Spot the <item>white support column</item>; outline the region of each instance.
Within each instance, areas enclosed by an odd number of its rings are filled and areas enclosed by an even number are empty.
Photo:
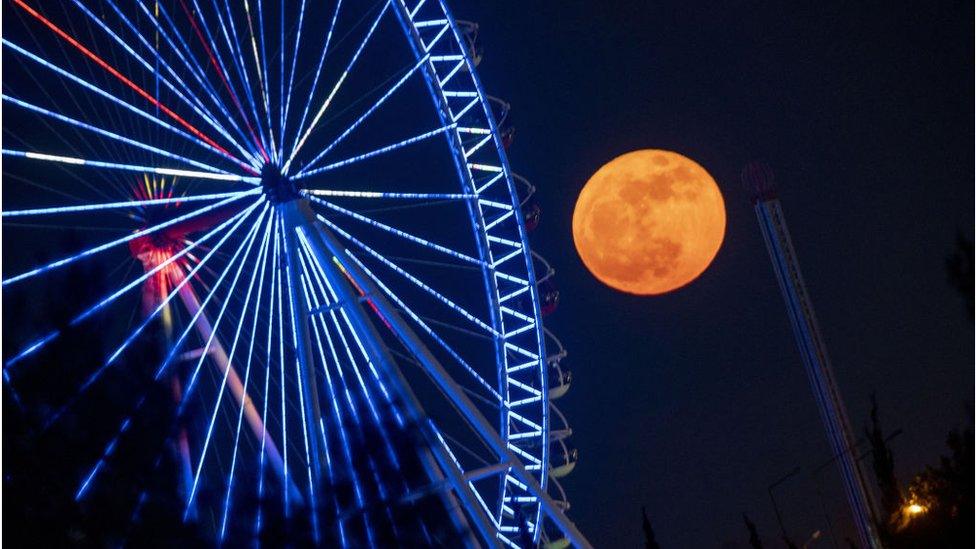
[[[489,517],[485,515],[463,473],[441,446],[428,421],[418,400],[401,374],[381,337],[361,306],[361,296],[355,293],[348,280],[339,272],[330,252],[320,233],[321,227],[305,199],[288,202],[289,215],[301,216],[301,221],[295,221],[295,226],[301,226],[316,260],[339,299],[338,305],[346,312],[363,342],[370,360],[385,370],[393,379],[392,387],[406,407],[409,416],[420,429],[439,468],[431,462],[431,455],[421,457],[434,482],[441,480],[445,472],[455,492],[461,499],[475,525],[488,545],[494,547],[501,546],[496,538],[497,528]],[[477,547],[477,543],[463,513],[456,512],[451,514],[461,530],[469,533],[468,546]],[[457,503],[451,495],[445,503],[448,509],[457,509]]]

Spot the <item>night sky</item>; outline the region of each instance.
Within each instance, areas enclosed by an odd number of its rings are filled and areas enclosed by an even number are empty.
[[[766,487],[799,465],[801,472],[775,489],[788,532],[799,544],[831,521],[838,545],[853,532],[834,467],[811,472],[831,457],[755,217],[738,177],[742,164],[760,157],[777,171],[782,203],[842,392],[858,435],[867,420],[870,394],[876,391],[886,431],[905,431],[891,442],[901,483],[942,454],[947,431],[972,420],[974,327],[961,297],[948,285],[945,264],[958,232],[973,238],[973,9],[971,3],[839,2],[454,2],[455,17],[479,22],[486,56],[478,69],[488,92],[512,102],[517,137],[509,155],[513,168],[539,186],[544,218],[532,241],[554,264],[563,301],[546,323],[568,345],[574,388],[559,404],[572,423],[582,461],[565,483],[572,502],[571,517],[601,547],[634,547],[641,543],[640,508],[645,505],[662,547],[746,546],[748,535],[740,515],[746,511],[770,541],[779,534]],[[669,148],[697,160],[716,177],[729,210],[726,240],[710,270],[690,286],[663,297],[640,298],[611,291],[589,276],[573,249],[570,226],[575,197],[589,176],[612,157],[639,148]]]

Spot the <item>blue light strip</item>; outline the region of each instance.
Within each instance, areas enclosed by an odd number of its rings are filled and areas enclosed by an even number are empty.
[[[198,138],[114,96],[95,85],[20,47],[4,38],[0,40],[4,46],[8,47],[43,66],[108,100],[200,146],[223,157],[227,158],[245,169],[254,169],[250,165],[233,156],[218,149]]]
[[[365,497],[359,476],[355,468],[350,445],[338,401],[335,396],[335,387],[328,369],[328,365],[323,356],[323,369],[326,374],[329,392],[336,415],[336,420],[348,472],[353,484],[357,507],[363,507],[365,503]],[[326,336],[347,403],[353,413],[353,419],[357,430],[362,434],[362,427],[354,406],[336,351],[324,319],[319,314],[312,317],[313,327],[319,327]],[[368,519],[364,513],[363,518],[367,535],[372,540],[372,534]],[[303,249],[299,256],[307,275],[309,270],[306,263],[306,258],[302,256],[307,252]],[[306,278],[303,285],[304,289],[314,295],[314,291]],[[315,333],[319,346],[320,354],[324,355],[321,346],[321,338],[317,329]],[[320,307],[320,302],[316,296],[314,301],[309,300],[315,308]],[[325,303],[329,302],[329,298],[325,296]],[[314,276],[308,278],[316,278],[318,273]]]
[[[484,266],[484,262],[467,255],[398,229],[353,211],[341,207],[332,203],[313,196],[309,196],[310,200],[338,212],[357,220],[420,245],[424,246],[447,255],[478,266]]]
[[[220,537],[221,542],[225,539],[231,503],[240,439],[241,430],[243,422],[246,402],[242,402],[239,408],[231,466],[227,481],[227,486],[221,522]],[[264,276],[261,276],[257,291],[257,301],[255,306],[250,334],[251,336],[248,349],[243,386],[243,393],[247,395],[256,338],[257,323],[259,317],[260,303],[264,282]],[[256,264],[263,265],[266,261],[270,241],[269,237],[273,218],[269,217],[265,224],[265,230]],[[247,304],[251,294],[250,287],[242,310],[241,317],[241,325],[248,311]],[[251,283],[251,288],[258,272],[263,270],[259,268],[254,271]],[[228,363],[228,373],[230,368]]]
[[[307,476],[309,488],[309,497],[311,504],[311,511],[310,511],[314,540],[318,545],[319,537],[318,524],[317,501],[315,490],[315,481],[313,477],[312,462],[313,457],[310,453],[309,435],[310,431],[314,437],[315,427],[310,427],[305,408],[305,394],[301,371],[302,368],[299,349],[300,344],[297,333],[296,316],[303,313],[298,309],[293,283],[296,275],[300,277],[299,273],[291,274],[291,264],[290,260],[285,266],[288,277],[288,316],[292,329],[292,342],[295,358],[296,386],[299,397],[299,406],[303,428],[302,432],[305,452]],[[298,252],[293,248],[285,247],[285,253],[290,254]],[[318,463],[317,449],[314,460]],[[314,367],[309,363],[309,368]],[[306,358],[310,361],[311,357]]]
[[[382,96],[363,114],[351,125],[345,130],[330,144],[310,161],[303,166],[301,171],[308,171],[318,161],[331,151],[360,125],[409,79],[423,64],[427,62],[429,56],[425,55]]]
[[[232,143],[234,142],[225,129],[219,124],[210,111],[200,107],[197,103],[202,106],[202,102],[195,96],[196,104],[180,91],[167,79],[161,78],[156,68],[137,53],[103,21],[86,7],[78,0],[73,0],[76,6],[80,9],[108,35],[148,71],[154,73],[157,83],[162,82],[166,87],[212,127]],[[117,9],[115,13],[121,13]]]
[[[91,131],[98,134],[171,159],[180,161],[204,170],[208,172],[231,175],[227,172],[209,165],[141,142],[66,116],[7,95],[2,95],[3,101],[9,102],[34,112],[48,116],[77,127]]]
[[[120,244],[126,243],[139,237],[157,232],[165,228],[182,222],[212,210],[216,209],[246,196],[259,193],[262,189],[255,189],[250,191],[242,192],[217,203],[177,217],[149,228],[143,229],[129,235],[89,249],[74,255],[53,262],[2,281],[2,287],[71,263],[77,260],[105,250]]]
[[[250,80],[245,66],[243,53],[240,48],[236,25],[227,0],[224,1],[227,17],[231,32],[234,38],[231,40],[228,35],[224,20],[216,3],[216,0],[213,0],[214,7],[226,41],[236,62],[236,68],[241,78],[249,104],[256,125],[258,129],[258,138],[262,147],[267,148],[267,144],[264,141],[264,136],[261,125],[261,117],[258,115],[256,103],[254,99]]]
[[[181,177],[217,180],[233,182],[245,182],[255,184],[260,183],[260,177],[244,176],[179,169],[125,164],[85,159],[81,158],[26,151],[7,149],[2,149],[2,154],[6,156],[26,158],[66,164],[88,166],[99,168],[114,169],[144,173]]]
[[[169,198],[164,198],[141,200],[135,200],[105,203],[40,208],[24,210],[6,210],[2,212],[2,217],[15,217],[36,215],[67,214],[108,209],[125,208],[139,208],[150,206],[177,204],[188,202],[215,200],[240,195],[241,191],[199,195],[187,195]],[[245,192],[249,194],[257,194],[254,190]]]
[[[304,178],[335,169],[371,158],[430,138],[446,132],[456,127],[456,123],[433,130],[369,152],[321,167],[306,171],[299,172],[292,179],[299,179]]]
[[[302,116],[298,125],[299,130],[296,134],[296,140],[292,143],[293,149],[300,133],[306,122],[310,107],[313,102],[315,91],[320,78],[321,72],[335,28],[340,9],[342,4],[342,0],[337,0],[336,5],[322,51],[311,86],[308,99],[305,103]]]
[[[356,366],[356,361],[352,350],[340,325],[334,309],[329,311],[330,316],[333,320],[336,331],[346,351],[346,355],[349,360],[352,369],[364,394],[370,414],[376,423],[380,423],[379,415],[377,410],[365,387],[363,379],[359,370]],[[306,253],[309,253],[308,249],[308,245],[300,229],[298,232]],[[330,302],[335,303],[340,303],[334,293],[330,292]],[[340,304],[339,312],[343,312]],[[355,329],[350,328],[355,334]],[[320,285],[321,281],[317,279]]]
[[[244,322],[257,277],[258,269],[254,269],[251,274],[239,320],[236,328],[220,385],[217,391],[217,397],[204,441],[187,504],[187,513],[192,508],[203,467],[208,451],[217,417],[225,390],[229,374],[232,368]],[[230,301],[237,278],[234,282],[215,322],[213,330],[203,353],[198,361],[197,372],[205,360],[212,342],[216,335],[226,307]],[[252,229],[246,251],[241,260],[242,268],[247,261],[256,241],[257,229],[261,225],[267,208]],[[196,372],[188,385],[187,396],[192,392],[196,376]],[[240,407],[242,413],[247,401],[246,392]],[[265,239],[259,247],[259,255],[267,241]],[[188,517],[188,513],[183,516],[185,521]],[[265,230],[265,238],[269,234]]]
[[[262,419],[261,451],[259,459],[258,482],[258,499],[254,530],[255,545],[259,546],[258,540],[262,525],[264,490],[265,451],[268,437],[267,428],[267,415],[270,398],[269,393],[271,369],[271,358],[272,344],[273,322],[269,320],[266,340],[264,396]],[[266,256],[265,276],[269,276],[266,270],[271,269],[269,289],[268,319],[274,318],[275,278],[277,271],[277,266],[270,254]],[[275,234],[277,234],[277,227],[279,219],[277,215],[273,215],[271,219]]]
[[[207,78],[206,73],[194,57],[191,49],[185,40],[164,6],[157,1],[156,5],[164,20],[168,23],[174,34],[186,52],[185,56],[171,39],[169,35],[161,25],[157,25],[158,30],[176,54],[183,62],[195,79],[204,89],[211,100],[218,108],[242,141],[233,140],[233,144],[245,157],[250,159],[253,167],[259,165],[258,157],[243,147],[240,142],[248,143],[249,139],[230,114],[223,102],[219,98],[219,94]],[[148,17],[155,19],[143,2],[138,2],[139,6]]]
[[[107,445],[101,457],[81,485],[75,496],[76,502],[83,498],[92,481],[114,451],[119,439],[129,427],[131,419],[137,414],[146,400],[149,391],[140,398],[133,409],[123,421],[116,435]],[[127,341],[110,359],[83,384],[72,400],[54,415],[53,420],[47,421],[49,425],[60,416],[97,377],[107,367],[111,361],[135,336],[141,330],[162,310],[183,285],[183,283],[173,290],[162,304],[160,304]],[[217,249],[222,245],[229,235],[236,231],[240,224],[246,217],[245,212],[241,212],[235,225],[213,248],[209,254],[198,264],[194,271],[198,270]],[[184,283],[192,278],[193,272],[184,277]],[[247,211],[252,211],[256,204]]]
[[[464,200],[477,199],[478,195],[473,194],[455,193],[413,193],[391,192],[367,191],[355,191],[324,189],[305,189],[303,192],[308,195],[334,197],[359,198],[396,199],[421,200]]]
[[[147,273],[153,275],[192,250],[222,230],[230,223],[235,223],[191,270],[169,294],[162,303],[157,306],[130,335],[107,359],[106,366],[114,361],[152,320],[164,310],[167,305],[184,286],[189,282],[214,254],[239,227],[247,216],[262,202],[257,200],[252,206],[230,218],[202,237],[169,258],[158,266]]]
[[[433,339],[443,348],[500,403],[502,398],[492,385],[484,379],[451,347],[425,322],[405,303],[393,292],[370,270],[352,254],[347,252],[347,256],[369,276],[385,294],[393,300],[396,305],[412,319]]]
[[[263,91],[267,125],[275,162],[279,164],[282,153],[278,143],[274,137],[274,128],[271,119],[270,78],[270,73],[268,69],[264,25],[263,4],[263,0],[257,0],[258,10],[259,37],[261,44],[261,69],[264,75],[263,80],[264,87]]]
[[[258,77],[259,89],[266,116],[267,127],[268,135],[262,134],[262,139],[265,141],[266,147],[270,147],[270,153],[273,160],[276,164],[278,160],[277,145],[271,135],[271,124],[269,116],[269,110],[266,79],[266,70],[262,71],[261,57],[258,52],[257,40],[254,31],[253,19],[250,8],[250,1],[244,0],[245,15],[247,20],[252,52],[254,57],[255,65],[255,70]],[[263,50],[263,21],[258,20],[262,27],[261,31],[262,35],[262,52]],[[229,8],[229,4],[225,0],[225,5]]]
[[[327,98],[318,111],[307,129],[302,136],[293,147],[288,159],[284,165],[283,172],[287,173],[292,162],[297,154],[319,122],[350,72],[379,24],[390,5],[391,0],[387,0],[362,41],[343,72],[340,76]]]
[[[444,304],[483,329],[496,338],[501,336],[493,328],[438,292],[430,286],[401,268],[381,254],[343,230],[320,214],[317,218],[337,233],[352,242],[387,266],[431,295]]]
[[[294,89],[293,87],[297,60],[304,18],[306,4],[306,0],[301,0],[293,53],[287,88],[287,93],[283,99],[284,103],[284,119],[282,129],[282,134],[286,133],[289,112],[291,99]],[[285,46],[283,41],[281,46],[283,50]]]
[[[193,4],[196,10],[196,14],[199,18],[200,23],[206,36],[208,47],[215,59],[223,76],[223,80],[233,102],[245,123],[248,128],[251,138],[246,140],[247,143],[257,145],[260,149],[262,146],[259,139],[251,127],[237,93],[231,83],[231,73],[229,72],[212,33],[203,12],[200,7],[198,0],[193,0]],[[257,155],[257,151],[254,151],[253,159],[257,166],[263,162]],[[218,21],[223,29],[223,22],[219,11],[214,4],[217,13]],[[231,49],[230,55],[233,56],[233,50]]]
[[[282,450],[283,454],[285,484],[288,483],[289,473],[287,455],[288,444],[287,437],[286,393],[285,376],[284,341],[284,320],[282,266],[281,246],[284,235],[282,227],[283,223],[280,212],[276,210],[278,221],[276,228],[274,257],[275,271],[277,280],[278,330],[281,409],[281,419],[283,438]],[[288,490],[283,493],[284,501],[284,513],[286,517],[290,515],[290,500]]]
[[[399,467],[399,462],[385,427],[381,421],[378,412],[361,374],[335,314],[334,309],[330,314],[336,329],[345,348],[351,365],[367,403],[376,426],[384,441],[390,462],[397,471]],[[399,426],[403,428],[404,420],[398,409],[394,405],[390,394],[381,380],[369,355],[366,351],[344,308],[340,307],[339,312],[353,337],[362,356],[381,391],[388,406],[393,412]],[[320,265],[314,261],[312,252],[309,244],[301,230],[299,232],[308,262],[316,267],[315,271],[318,271],[316,281],[320,286],[324,282],[328,290],[328,294],[322,289],[323,295],[331,296],[331,302],[339,303],[338,298]]]

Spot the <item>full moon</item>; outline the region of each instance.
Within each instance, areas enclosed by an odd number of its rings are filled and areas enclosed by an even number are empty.
[[[575,207],[572,226],[575,246],[584,264],[595,277],[610,287],[636,295],[658,295],[683,287],[697,278],[711,263],[723,242],[726,224],[724,200],[714,179],[697,163],[675,152],[648,149],[626,153],[605,164],[589,179],[580,194]]]

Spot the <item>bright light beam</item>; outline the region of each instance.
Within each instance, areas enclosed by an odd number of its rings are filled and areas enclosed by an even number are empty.
[[[3,101],[9,102],[29,110],[93,132],[98,134],[168,158],[186,163],[209,172],[231,176],[232,174],[209,165],[124,136],[38,106],[7,95],[2,95]]]
[[[262,189],[255,189],[239,193],[215,204],[202,208],[148,228],[137,231],[132,234],[86,250],[72,256],[67,257],[4,280],[2,286],[6,286],[14,283],[71,263],[77,260],[108,249],[117,245],[125,243],[145,235],[154,233],[187,220],[218,208],[247,196],[260,193]]]
[[[172,176],[238,182],[245,182],[257,185],[261,181],[259,177],[242,176],[233,174],[205,172],[190,170],[125,164],[43,153],[8,149],[2,149],[2,155],[76,165],[81,165],[102,168]]]
[[[421,59],[363,114],[345,130],[331,143],[310,161],[302,167],[301,171],[305,171],[309,169],[317,162],[332,150],[350,134],[357,128],[391,96],[429,59],[430,55],[426,53]]]
[[[324,63],[333,34],[342,3],[342,0],[338,0],[333,15],[323,48],[310,89],[308,99],[305,103],[302,116],[298,125],[299,130],[296,134],[296,138],[305,124],[320,77],[322,68]]]
[[[399,142],[353,157],[327,165],[322,167],[300,172],[293,177],[293,179],[300,179],[335,169],[393,151],[402,147],[413,144],[446,132],[457,126],[457,122],[449,125],[405,139]]]
[[[340,76],[327,98],[318,111],[307,129],[299,140],[293,147],[288,159],[283,168],[283,173],[287,173],[290,166],[293,160],[321,119],[361,54],[374,32],[390,4],[390,0],[387,0],[361,43],[346,68]]]
[[[465,254],[416,236],[358,213],[341,207],[332,203],[313,196],[308,197],[313,201],[335,211],[404,239],[429,248],[442,253],[471,264],[479,266],[485,266],[485,262]]]
[[[2,217],[15,217],[37,215],[64,214],[110,209],[125,208],[138,208],[149,206],[176,204],[190,202],[216,200],[240,195],[241,191],[199,195],[190,195],[167,198],[161,198],[142,200],[135,200],[94,204],[86,204],[71,206],[64,206],[19,210],[6,210],[2,212]],[[245,192],[256,194],[253,190]]]

